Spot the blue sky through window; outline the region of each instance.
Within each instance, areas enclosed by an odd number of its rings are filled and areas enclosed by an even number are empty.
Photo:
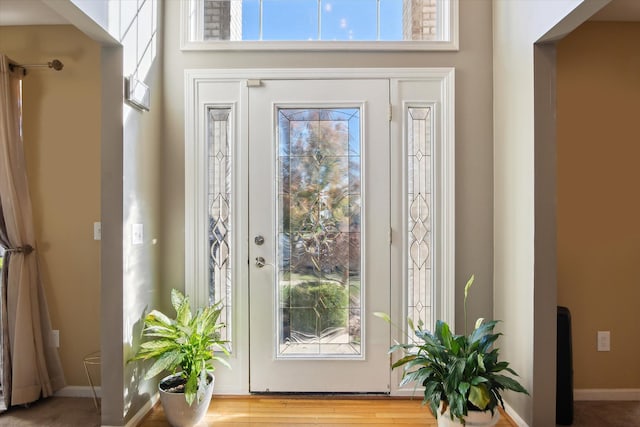
[[[328,41],[367,41],[378,40],[393,41],[402,40],[402,0],[242,0],[242,40],[303,41],[323,40]]]

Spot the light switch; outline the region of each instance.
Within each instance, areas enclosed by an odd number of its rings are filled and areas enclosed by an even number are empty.
[[[139,223],[134,223],[136,224],[132,224],[132,244],[135,245],[139,245],[143,244],[144,238],[143,224]]]

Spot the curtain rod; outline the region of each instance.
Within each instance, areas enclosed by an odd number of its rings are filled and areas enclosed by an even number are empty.
[[[9,66],[10,70],[13,71],[17,69],[22,69],[22,74],[25,75],[27,74],[27,68],[36,68],[45,67],[50,68],[54,70],[59,71],[63,69],[64,65],[61,61],[57,59],[53,59],[45,64],[24,64],[10,63]]]

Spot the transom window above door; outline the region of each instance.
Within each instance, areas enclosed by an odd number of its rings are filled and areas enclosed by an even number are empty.
[[[186,50],[250,49],[325,50],[456,50],[458,46],[458,0],[183,0],[182,35],[182,48]]]

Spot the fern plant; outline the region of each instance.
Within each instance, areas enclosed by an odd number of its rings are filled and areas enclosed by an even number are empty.
[[[215,370],[214,361],[229,367],[226,358],[229,354],[224,341],[220,337],[220,331],[225,325],[218,320],[222,311],[222,302],[200,309],[193,315],[188,298],[174,288],[171,293],[171,301],[176,314],[175,320],[156,310],[152,310],[145,316],[142,334],[145,340],[131,361],[156,359],[145,375],[145,379],[151,379],[165,370],[176,374],[180,368],[180,376],[184,383],[184,394],[187,402],[190,406],[194,400],[200,401],[208,381],[208,373]]]
[[[506,361],[499,361],[499,349],[493,346],[501,334],[492,332],[498,321],[485,322],[481,317],[476,323],[473,331],[467,335],[454,335],[446,322],[438,320],[434,332],[424,330],[422,320],[414,327],[412,320],[408,321],[410,329],[415,331],[416,340],[408,343],[399,343],[390,347],[389,354],[400,350],[404,356],[392,364],[392,368],[402,367],[404,371],[400,385],[412,384],[424,386],[424,395],[423,404],[428,404],[435,417],[443,415],[448,408],[451,419],[455,418],[464,425],[468,410],[489,411],[493,414],[498,404],[505,408],[501,392],[508,390],[528,394],[526,390],[519,382],[503,373],[507,373],[518,376]],[[469,289],[473,283],[475,276],[471,276],[465,287],[465,321],[466,319],[466,302]],[[384,313],[375,314],[390,323],[390,317]]]

